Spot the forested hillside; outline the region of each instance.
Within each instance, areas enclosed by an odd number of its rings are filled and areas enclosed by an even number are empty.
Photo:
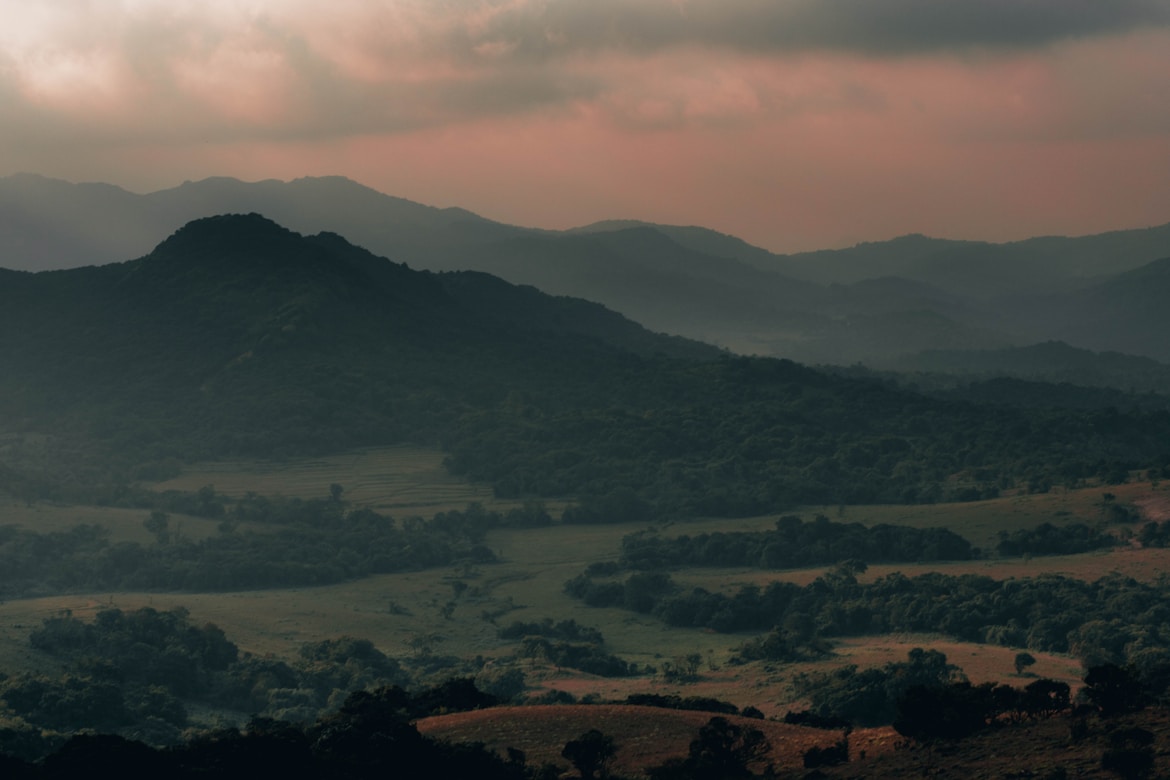
[[[573,496],[580,500],[571,522],[601,522],[665,511],[722,515],[769,512],[798,503],[917,502],[988,497],[1009,486],[1068,483],[1170,464],[1170,414],[1157,405],[1140,410],[1105,408],[1077,414],[1055,408],[933,398],[876,381],[834,377],[781,360],[729,356],[697,343],[655,335],[591,303],[550,297],[481,275],[421,273],[372,255],[331,234],[303,237],[254,214],[192,222],[142,259],[108,266],[35,274],[9,272],[0,293],[0,406],[7,436],[0,485],[13,494],[58,496],[89,483],[134,479],[162,461],[244,454],[268,457],[405,441],[443,444],[452,472],[492,483],[501,496]]]

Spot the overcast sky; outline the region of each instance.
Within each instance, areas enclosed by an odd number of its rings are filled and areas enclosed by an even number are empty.
[[[254,179],[342,174],[387,193],[435,205],[457,205],[505,222],[561,229],[611,217],[706,225],[780,252],[842,245],[912,233],[1001,241],[1041,234],[1081,234],[1170,222],[1170,0],[329,0],[0,0],[0,175],[26,171],[77,181],[104,180],[141,193],[215,175]]]

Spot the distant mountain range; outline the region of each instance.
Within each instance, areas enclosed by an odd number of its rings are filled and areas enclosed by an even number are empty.
[[[1159,260],[1170,257],[1170,225],[1077,238],[1048,237],[1001,244],[911,236],[839,249],[780,256],[709,229],[624,221],[603,222],[567,231],[547,231],[500,224],[458,208],[440,209],[385,195],[340,177],[247,183],[216,177],[141,196],[107,184],[72,184],[31,175],[0,178],[0,267],[37,270],[104,264],[138,257],[190,220],[222,213],[259,213],[301,233],[335,232],[371,251],[418,269],[481,271],[546,292],[599,302],[651,329],[704,341],[743,353],[781,356],[808,363],[888,365],[924,351],[981,352],[1057,340],[1084,349],[1121,352],[1170,362],[1170,342],[1161,337],[1170,327],[1170,274]]]

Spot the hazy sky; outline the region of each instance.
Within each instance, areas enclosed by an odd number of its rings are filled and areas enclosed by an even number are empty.
[[[495,219],[531,226],[567,227],[616,216],[713,227],[778,251],[836,246],[917,231],[943,237],[1003,240],[1050,233],[1079,234],[1170,222],[1170,0],[329,0],[0,0],[0,176],[24,170],[75,181],[103,180],[143,193],[218,174],[253,179],[343,174],[382,191],[434,205],[459,205]]]

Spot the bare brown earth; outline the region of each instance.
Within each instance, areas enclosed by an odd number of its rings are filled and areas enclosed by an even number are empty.
[[[898,750],[872,754],[843,766],[824,769],[825,776],[835,778],[894,778],[933,777],[981,780],[1005,780],[1009,778],[1115,778],[1123,776],[1103,769],[1101,763],[1102,754],[1110,748],[1112,735],[1129,728],[1145,729],[1155,735],[1152,749],[1155,759],[1153,770],[1145,778],[1170,778],[1170,714],[1164,709],[1152,709],[1138,714],[1112,718],[1089,717],[1084,720],[1088,733],[1081,741],[1072,739],[1073,716],[1067,715],[1043,721],[1001,726],[953,744],[942,744],[929,748],[910,744]]]
[[[488,709],[426,718],[417,723],[420,732],[431,737],[453,742],[483,742],[487,748],[503,752],[510,746],[524,751],[530,765],[553,763],[568,771],[570,764],[560,754],[564,744],[595,728],[614,738],[617,749],[610,769],[616,774],[634,776],[671,758],[685,758],[690,743],[714,713],[619,705],[545,705]],[[771,746],[770,761],[777,767],[801,766],[803,753],[812,747],[828,747],[841,738],[841,732],[812,729],[771,721],[720,715],[738,726],[758,729],[765,734]],[[893,744],[901,738],[890,729],[868,729],[854,733],[850,740],[870,755],[893,750]],[[758,772],[763,770],[765,763],[751,768]]]
[[[1170,519],[1170,497],[1160,494],[1151,494],[1135,498],[1133,502],[1140,510],[1144,520],[1155,522],[1164,522]]]
[[[1170,777],[1170,714],[1161,708],[1106,720],[1093,714],[1083,719],[1085,736],[1074,740],[1072,715],[1016,724],[1004,723],[961,741],[922,746],[900,736],[890,728],[855,730],[848,737],[850,762],[841,766],[821,768],[822,777],[883,779],[929,777],[995,780],[1010,778],[1117,778],[1100,765],[1114,733],[1131,728],[1148,729],[1154,736],[1155,767],[1149,777]],[[637,777],[668,759],[685,757],[690,742],[713,713],[611,705],[555,705],[549,706],[500,708],[438,716],[418,721],[418,729],[428,736],[453,742],[481,742],[488,748],[503,752],[510,746],[525,751],[530,766],[551,763],[562,769],[562,776],[576,776],[559,753],[565,743],[595,728],[614,738],[618,748],[610,770],[619,775]],[[816,730],[781,723],[725,716],[734,723],[760,729],[773,747],[769,757],[779,778],[802,778],[809,775],[801,757],[810,747],[827,747],[842,738],[842,732]]]

